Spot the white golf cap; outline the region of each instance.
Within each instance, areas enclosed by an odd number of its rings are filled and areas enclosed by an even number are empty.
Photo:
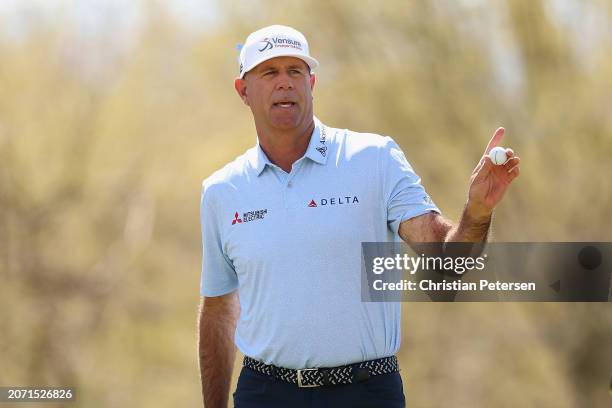
[[[313,71],[318,65],[318,61],[310,56],[309,51],[308,43],[304,35],[300,32],[291,27],[280,25],[272,25],[253,32],[248,36],[244,45],[241,49],[239,57],[240,69],[239,77],[243,78],[244,74],[252,69],[259,64],[269,59],[282,56],[286,56],[299,58],[306,62]]]

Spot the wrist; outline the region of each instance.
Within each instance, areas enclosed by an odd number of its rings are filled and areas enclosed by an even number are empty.
[[[489,223],[492,217],[493,209],[490,209],[483,206],[480,206],[469,201],[465,205],[462,218],[464,218],[471,223],[480,224]]]

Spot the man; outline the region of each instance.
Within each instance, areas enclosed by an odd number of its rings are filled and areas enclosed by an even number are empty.
[[[257,133],[258,144],[204,181],[201,204],[203,259],[199,337],[200,366],[205,407],[211,408],[226,407],[235,352],[233,341],[246,356],[234,397],[235,407],[403,407],[405,398],[395,356],[400,344],[400,305],[396,303],[369,303],[360,301],[361,242],[394,241],[398,236],[408,243],[465,241],[482,242],[486,237],[493,209],[519,171],[519,160],[509,148],[507,164],[495,167],[485,154],[499,144],[505,130],[497,129],[470,178],[468,199],[459,223],[455,226],[442,217],[396,143],[390,138],[327,127],[313,116],[312,93],[316,79],[313,70],[319,63],[310,56],[306,37],[290,27],[274,25],[249,34],[240,54],[240,72],[234,86],[239,96],[252,112]]]

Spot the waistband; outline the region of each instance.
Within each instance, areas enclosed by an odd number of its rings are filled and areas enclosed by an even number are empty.
[[[286,382],[295,384],[299,387],[314,387],[344,384],[348,384],[365,381],[373,376],[391,373],[395,372],[399,372],[399,365],[396,356],[393,356],[336,367],[328,368],[318,368],[290,369],[267,364],[259,361],[245,355],[243,366],[260,373],[265,374]]]

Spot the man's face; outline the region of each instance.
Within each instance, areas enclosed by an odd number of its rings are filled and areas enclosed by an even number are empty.
[[[313,115],[312,104],[312,91],[314,87],[315,77],[310,71],[308,66],[302,59],[291,57],[276,57],[261,63],[247,73],[242,80],[236,79],[235,86],[237,91],[245,103],[251,108],[256,123],[266,124],[271,127],[281,129],[290,129],[299,127],[312,119]]]

